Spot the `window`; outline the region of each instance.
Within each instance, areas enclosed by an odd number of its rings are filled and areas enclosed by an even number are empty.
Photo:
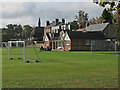
[[[54,30],[51,30],[51,33],[54,33]]]
[[[66,44],[67,45],[69,45],[69,41],[67,39]]]
[[[86,45],[90,45],[90,40],[86,40],[85,46]]]
[[[58,33],[58,29],[55,29],[56,33]]]
[[[92,45],[95,45],[95,40],[93,40],[91,41]]]
[[[48,41],[46,41],[46,45],[48,45]]]

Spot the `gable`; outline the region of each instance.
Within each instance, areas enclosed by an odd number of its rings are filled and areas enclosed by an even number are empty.
[[[45,41],[49,41],[49,40],[47,36],[45,36]]]
[[[107,26],[104,31],[103,31],[106,38],[115,38],[115,29],[113,25],[111,24]]]
[[[66,34],[64,40],[70,40],[70,38],[66,32]]]

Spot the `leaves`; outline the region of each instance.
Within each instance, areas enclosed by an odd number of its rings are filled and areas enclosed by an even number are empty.
[[[22,35],[26,38],[28,38],[29,37],[31,32],[33,29],[32,27],[28,25],[24,25],[23,28]]]
[[[29,37],[31,32],[33,28],[32,27],[28,25],[24,25],[22,29],[22,26],[21,25],[13,24],[9,24],[5,26],[7,27],[6,28],[2,28],[2,41],[9,41],[11,39],[20,39],[24,37],[22,36],[27,36],[24,38],[28,38]]]
[[[112,13],[109,12],[109,8],[108,10],[104,9],[104,12],[103,10],[102,16],[106,23],[107,22],[112,23],[112,19],[113,19]]]
[[[75,18],[78,24],[80,25],[78,26],[84,28],[86,23],[87,23],[88,19],[88,13],[85,13],[85,12],[81,10],[77,13],[79,14],[75,16]]]

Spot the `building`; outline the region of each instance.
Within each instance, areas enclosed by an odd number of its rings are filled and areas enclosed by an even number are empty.
[[[116,45],[116,40],[115,40],[115,29],[113,25],[108,23],[102,23],[102,24],[94,24],[94,25],[91,25],[85,28],[85,30],[86,32],[100,32],[100,33],[103,33],[105,37],[105,42],[98,42],[96,41],[96,44],[99,44],[100,45],[100,44],[104,44],[102,45],[104,48],[103,50],[115,50],[115,47],[118,46]],[[98,48],[95,46],[94,49]],[[101,43],[99,44],[99,43]],[[101,49],[102,49],[102,48]]]
[[[61,50],[68,51],[81,50],[85,51],[94,50],[94,51],[101,50],[115,50],[116,48],[116,43],[114,35],[115,31],[113,27],[108,23],[104,23],[100,24],[97,24],[91,25],[82,30],[77,30],[73,31],[75,30],[64,29],[64,28],[61,30],[56,27],[57,28],[53,28],[56,26],[51,27],[53,31],[53,32],[46,33],[44,41],[44,44],[45,48],[48,47],[52,49],[53,50]],[[56,33],[55,29],[56,30],[58,29],[57,33]],[[62,26],[64,26],[63,24]]]
[[[48,21],[46,23],[46,27],[44,29],[44,38],[43,36],[44,42],[44,47],[46,48],[47,47],[51,47],[52,49],[50,41],[53,40],[51,41],[55,40],[59,40],[60,39],[60,35],[61,31],[72,30],[72,25],[71,24],[67,24],[66,25],[65,20],[63,17],[61,21],[58,20],[60,19],[54,19],[56,20],[51,23]],[[54,45],[55,47],[55,44]]]
[[[32,32],[30,34],[30,39],[28,40],[30,40],[43,41],[44,31],[44,27],[41,27],[41,21],[39,17],[38,26],[34,28]]]
[[[64,39],[64,47],[65,51],[72,50],[72,51],[77,50],[82,50],[87,51],[92,50],[93,45],[95,45],[95,41],[100,41],[98,42],[106,40],[105,39],[104,34],[99,32],[79,32],[75,31],[73,32],[66,32]],[[101,44],[99,47],[99,49],[103,47],[101,47],[100,48]]]
[[[76,28],[70,23],[65,23],[65,19],[63,17],[61,21],[58,20],[60,19],[54,19],[56,20],[51,23],[48,21],[46,23],[46,27],[44,29],[44,37],[42,38],[45,38],[47,32],[48,34],[49,32],[50,37],[53,38],[54,38],[54,34],[61,34],[59,33],[63,30],[73,30],[71,29]]]

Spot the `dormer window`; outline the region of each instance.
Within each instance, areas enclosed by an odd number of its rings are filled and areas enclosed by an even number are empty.
[[[58,33],[58,29],[55,29],[56,33]]]
[[[51,30],[51,33],[54,33],[54,30]]]

